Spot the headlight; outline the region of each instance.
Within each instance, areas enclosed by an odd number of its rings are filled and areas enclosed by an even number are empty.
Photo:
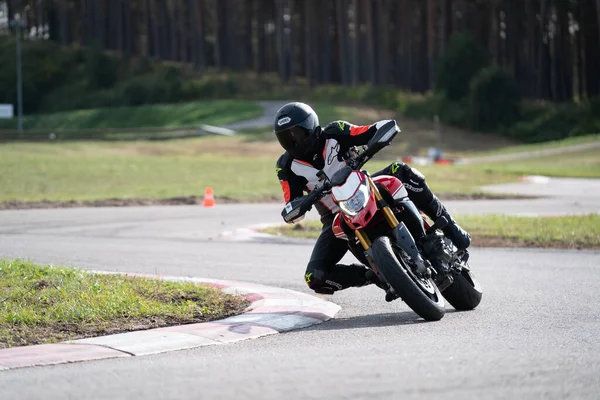
[[[340,202],[339,205],[342,211],[346,214],[350,216],[355,216],[366,206],[369,196],[368,186],[367,186],[366,181],[361,184],[356,192],[352,197],[345,201]]]

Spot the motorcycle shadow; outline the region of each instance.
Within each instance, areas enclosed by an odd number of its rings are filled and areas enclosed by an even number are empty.
[[[334,318],[321,324],[310,326],[302,330],[335,330],[348,329],[394,326],[419,324],[431,322],[423,319],[412,311],[407,311],[374,314],[357,316],[345,318]],[[447,309],[446,314],[455,312],[455,309]]]

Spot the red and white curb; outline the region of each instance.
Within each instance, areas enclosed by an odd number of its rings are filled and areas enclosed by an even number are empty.
[[[26,367],[41,366],[84,361],[145,355],[212,345],[226,344],[306,327],[324,322],[334,317],[341,307],[333,303],[314,296],[290,290],[255,284],[198,278],[167,277],[161,276],[161,279],[172,281],[184,281],[211,285],[231,294],[245,295],[252,303],[242,314],[217,321],[152,329],[70,341],[61,343],[10,348],[0,350],[0,371]],[[154,276],[139,274],[129,274],[136,276]]]

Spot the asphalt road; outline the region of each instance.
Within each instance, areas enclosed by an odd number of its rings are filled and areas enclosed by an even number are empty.
[[[382,291],[375,287],[355,288],[335,294],[331,299],[343,307],[335,320],[303,330],[233,344],[148,356],[0,372],[0,399],[221,399],[244,398],[251,399],[436,398],[514,398],[597,399],[600,388],[600,317],[599,303],[600,251],[552,251],[509,249],[472,249],[472,265],[485,290],[480,308],[470,312],[448,312],[440,322],[425,323],[401,302],[385,303]],[[250,281],[308,292],[301,279],[311,250],[311,242],[287,243],[226,240],[220,233],[258,223],[279,222],[279,205],[218,205],[213,210],[196,206],[0,211],[0,258],[23,257],[46,263],[67,264],[88,268]],[[486,212],[489,202],[469,202],[468,212]],[[462,202],[449,204],[457,212]],[[553,210],[552,201],[548,200],[546,211]],[[545,211],[538,202],[534,211]],[[492,211],[502,210],[500,203]]]

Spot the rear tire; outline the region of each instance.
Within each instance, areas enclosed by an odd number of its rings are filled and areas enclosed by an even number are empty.
[[[384,235],[375,239],[372,244],[372,255],[379,272],[409,307],[425,320],[432,321],[440,320],[445,315],[444,300],[436,285],[431,279],[423,280],[420,284],[415,281],[416,278],[404,260],[398,258],[393,252],[389,238]]]
[[[460,275],[456,275],[454,278],[454,282],[442,293],[444,297],[456,310],[463,311],[472,310],[478,306],[482,298],[482,291],[481,286],[477,280],[474,277],[470,270],[463,268]]]

